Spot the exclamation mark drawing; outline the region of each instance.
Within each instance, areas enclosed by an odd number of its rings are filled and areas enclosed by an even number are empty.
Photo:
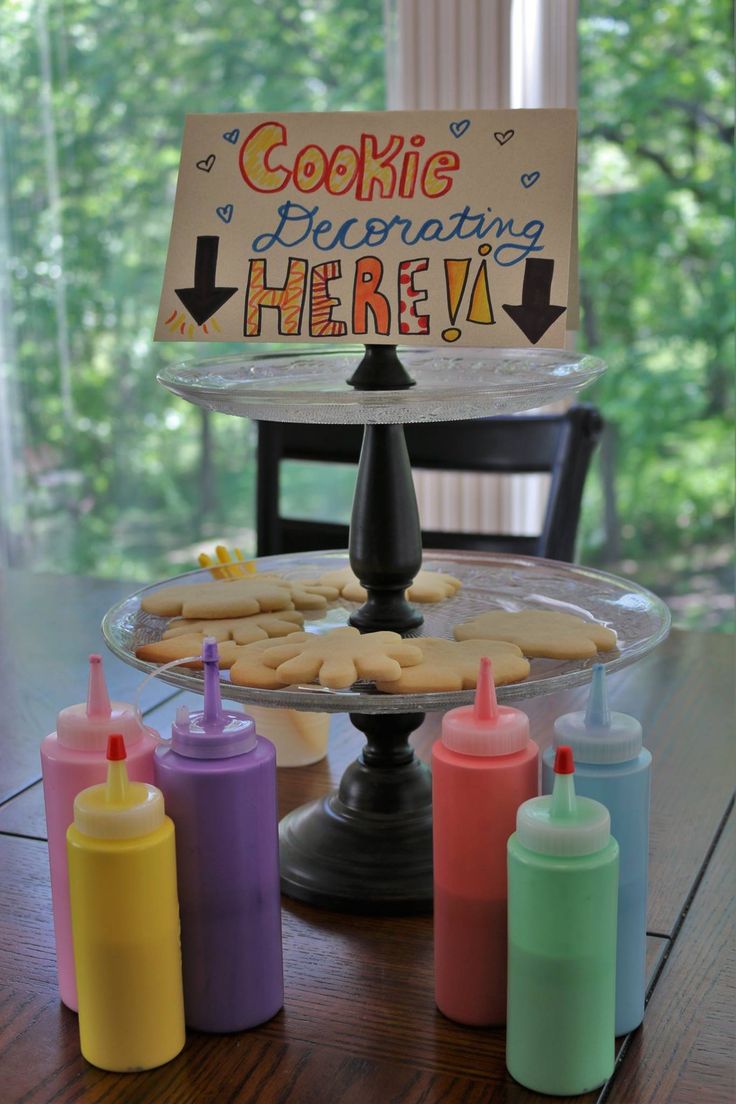
[[[467,282],[470,264],[470,259],[455,260],[447,258],[444,263],[447,293],[448,313],[452,325],[441,332],[444,340],[451,343],[457,340],[461,335],[461,331],[454,326]]]
[[[471,259],[445,260],[445,270],[448,310],[451,326],[441,332],[443,339],[450,343],[458,340],[462,331],[453,325],[457,318],[468,280]],[[485,258],[481,263],[474,280],[470,297],[470,303],[466,317],[468,321],[483,325],[494,325],[495,321],[492,307],[487,267]],[[491,246],[484,244],[478,248],[479,255],[484,258],[491,252]]]

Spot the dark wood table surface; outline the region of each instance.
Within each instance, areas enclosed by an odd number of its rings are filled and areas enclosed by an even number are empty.
[[[87,653],[103,649],[98,623],[108,606],[135,587],[108,581],[7,572],[0,585],[0,1104],[71,1102],[166,1104],[243,1102],[305,1104],[525,1104],[544,1099],[519,1087],[505,1072],[503,1031],[464,1028],[445,1019],[433,1005],[432,918],[366,918],[321,911],[283,898],[286,998],[282,1013],[252,1032],[221,1037],[190,1032],[184,1052],[169,1065],[145,1074],[111,1075],[91,1067],[80,1057],[76,1017],[60,1004],[57,993],[38,748],[60,707],[85,698]],[[612,707],[638,715],[654,758],[648,944],[649,1000],[643,1028],[618,1042],[616,1072],[603,1090],[577,1099],[636,1104],[719,1104],[735,1100],[736,988],[733,949],[734,851],[734,640],[728,636],[675,631],[653,654],[609,679]],[[327,759],[311,767],[279,770],[281,813],[331,790],[363,741],[346,716],[336,716]],[[587,693],[579,689],[526,702],[536,740],[546,747],[555,716],[581,706]],[[154,682],[143,699],[148,721],[166,731],[179,702],[193,697]],[[112,697],[130,700],[142,676],[108,655],[106,669]],[[427,760],[440,718],[434,714],[412,738],[418,754]]]

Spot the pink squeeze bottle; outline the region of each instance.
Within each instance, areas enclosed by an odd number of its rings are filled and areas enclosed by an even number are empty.
[[[46,815],[58,978],[61,1000],[70,1010],[77,1011],[77,998],[72,940],[66,842],[66,833],[74,818],[73,805],[78,793],[92,785],[105,782],[107,774],[106,754],[108,734],[121,733],[125,741],[128,771],[131,780],[153,783],[153,755],[158,742],[158,732],[144,725],[132,704],[110,701],[105,681],[101,656],[93,654],[89,659],[88,701],[62,709],[58,715],[56,730],[43,740],[40,750]]]
[[[506,1017],[507,923],[507,841],[515,829],[518,806],[538,794],[538,745],[529,738],[529,719],[521,710],[497,705],[490,660],[484,657],[481,663],[474,706],[452,709],[443,719],[441,739],[432,746],[433,801],[435,994],[437,1006],[447,1017],[461,1023],[481,1026],[502,1025]]]

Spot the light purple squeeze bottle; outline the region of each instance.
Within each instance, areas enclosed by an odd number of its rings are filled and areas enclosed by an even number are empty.
[[[157,748],[155,759],[155,783],[163,793],[166,808],[175,825],[186,1023],[192,1028],[213,1033],[246,1030],[273,1017],[283,1005],[283,988],[275,746],[256,734],[254,720],[241,712],[222,710],[217,643],[208,637],[203,643],[204,679],[204,711],[190,714],[185,706],[177,711],[170,746]]]

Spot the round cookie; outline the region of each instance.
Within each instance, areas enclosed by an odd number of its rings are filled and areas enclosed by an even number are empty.
[[[501,640],[516,644],[526,656],[565,659],[581,659],[593,657],[600,651],[611,651],[616,645],[616,633],[595,621],[588,621],[573,615],[556,611],[528,610],[513,612],[493,609],[455,627],[454,634],[456,640],[484,639]]]
[[[403,640],[399,634],[387,631],[362,634],[352,626],[333,630],[323,634],[310,634],[307,641],[297,641],[295,637],[283,644],[271,646],[263,651],[262,662],[273,669],[285,684],[308,683],[317,679],[321,685],[334,689],[345,689],[360,679],[391,681],[399,678],[403,667],[421,662],[421,653],[414,643]]]
[[[423,657],[421,664],[403,669],[398,680],[387,682],[376,682],[377,689],[387,693],[427,693],[475,689],[481,656],[486,656],[491,660],[495,685],[500,686],[525,680],[529,673],[530,666],[518,647],[510,643],[493,640],[471,640],[456,642],[441,638],[419,637],[411,640],[420,650]]]

